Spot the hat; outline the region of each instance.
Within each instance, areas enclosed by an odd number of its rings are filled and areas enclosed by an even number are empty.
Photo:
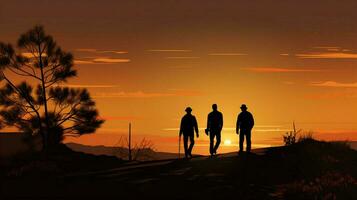
[[[191,107],[188,107],[184,110],[187,112],[193,111],[192,110],[192,108]]]
[[[243,109],[247,109],[247,108],[246,104],[242,104],[240,108]]]

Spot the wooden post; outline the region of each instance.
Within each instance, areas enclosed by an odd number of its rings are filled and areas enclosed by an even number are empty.
[[[128,149],[128,158],[130,162],[132,160],[131,149],[131,123],[129,123],[129,134]]]

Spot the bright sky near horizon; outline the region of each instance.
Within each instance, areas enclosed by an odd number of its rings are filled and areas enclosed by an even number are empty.
[[[282,134],[291,129],[293,120],[299,129],[313,132],[317,138],[328,140],[357,140],[357,2],[352,0],[341,1],[331,0],[302,1],[264,0],[260,1],[226,0],[217,1],[159,0],[148,1],[126,0],[117,1],[111,0],[76,1],[66,0],[59,1],[39,0],[26,1],[14,0],[10,1],[0,0],[0,41],[15,44],[19,35],[37,24],[42,24],[64,50],[71,51],[74,55],[78,77],[69,80],[67,86],[88,88],[96,101],[100,114],[106,121],[96,134],[65,140],[94,145],[115,145],[121,136],[126,134],[129,121],[133,124],[134,139],[139,140],[145,137],[153,142],[157,150],[176,152],[177,148],[178,127],[186,106],[191,106],[202,132],[193,153],[207,153],[208,138],[203,131],[212,103],[218,103],[218,109],[224,114],[223,151],[236,149],[238,138],[234,133],[235,122],[241,104],[245,102],[257,121],[253,133],[253,146],[258,147],[282,144]]]

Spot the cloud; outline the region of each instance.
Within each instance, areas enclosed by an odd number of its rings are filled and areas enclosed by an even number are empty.
[[[278,55],[282,56],[289,56],[289,54],[287,53],[282,53]]]
[[[93,61],[89,60],[74,60],[74,63],[77,64],[95,64]]]
[[[166,57],[166,59],[198,59],[201,57],[189,56],[181,56],[183,57],[179,56],[174,56],[176,57]]]
[[[132,60],[125,58],[117,58],[99,57],[95,57],[97,58],[84,59],[80,59],[74,60],[74,63],[77,64],[108,64],[125,63],[129,62]]]
[[[315,49],[315,52],[314,52],[295,54],[296,57],[303,59],[357,59],[357,53],[354,53],[350,51],[352,50],[341,48],[343,47],[331,46],[317,46],[312,48]]]
[[[130,62],[130,59],[116,58],[97,58],[93,59],[94,62],[99,63],[117,63]]]
[[[249,54],[239,53],[211,53],[207,55],[214,56],[244,56]]]
[[[241,68],[241,70],[249,71],[253,72],[264,73],[285,73],[302,72],[320,72],[324,70],[316,69],[310,69],[292,68],[288,68],[270,67],[249,67],[247,68]]]
[[[76,84],[68,84],[64,85],[60,85],[64,87],[75,88],[116,88],[120,86],[116,85],[92,85]]]
[[[193,50],[179,49],[150,49],[145,51],[154,52],[190,52]]]
[[[97,93],[92,96],[95,98],[151,98],[164,97],[191,96],[200,96],[203,94],[200,92],[196,91],[180,90],[182,91],[176,90],[178,91],[167,92],[169,93],[156,92],[158,93],[152,92],[144,92],[140,91],[134,92],[123,92],[103,93]]]
[[[313,82],[309,84],[313,86],[324,87],[331,87],[348,88],[357,88],[357,82],[353,83],[341,83],[333,81],[327,81],[323,82]]]
[[[34,58],[39,56],[39,54],[35,52],[36,53],[24,52],[20,54],[23,55],[21,56],[28,58]],[[41,53],[43,54],[40,56],[45,57],[48,55],[46,53]]]
[[[96,53],[106,53],[121,54],[125,54],[129,53],[127,51],[111,50],[101,50],[89,48],[81,48],[79,49],[75,49],[75,51],[81,52]]]
[[[314,53],[300,54],[296,54],[296,57],[304,59],[357,59],[357,53],[353,53],[337,52],[327,52],[323,53]]]
[[[77,64],[81,65],[82,64],[107,64],[126,63],[131,61],[131,60],[127,58],[116,58],[112,56],[110,56],[112,57],[95,55],[91,57],[78,57],[80,58],[74,60],[74,63]],[[80,49],[75,49],[75,51],[82,52],[84,52],[96,54],[125,54],[129,53],[127,51],[111,50],[100,50],[92,48],[78,48]]]

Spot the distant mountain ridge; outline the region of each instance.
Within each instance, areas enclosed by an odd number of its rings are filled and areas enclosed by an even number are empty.
[[[121,159],[127,160],[128,156],[128,149],[123,147],[111,147],[100,145],[96,146],[92,146],[75,143],[66,143],[66,145],[70,148],[75,151],[82,152],[89,154],[98,155],[102,155],[115,156]],[[178,158],[178,154],[176,153],[161,152],[157,152],[151,149],[143,149],[141,153],[141,154],[143,154],[136,159],[142,161],[155,160],[174,159]],[[357,150],[357,141],[348,141],[347,143],[349,144],[352,149]]]
[[[65,145],[72,149],[73,151],[82,152],[89,154],[98,155],[102,155],[115,156],[119,158],[124,160],[128,158],[128,149],[123,147],[110,147],[101,145],[97,146],[92,146],[75,143],[66,143]],[[138,155],[137,160],[141,161],[156,160],[173,159],[178,158],[178,154],[177,153],[157,152],[151,149],[143,149],[140,151],[140,155]]]

